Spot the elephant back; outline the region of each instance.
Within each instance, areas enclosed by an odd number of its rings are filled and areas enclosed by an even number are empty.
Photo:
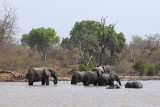
[[[125,84],[125,88],[143,88],[143,87],[142,83],[135,81],[133,82],[128,82]]]

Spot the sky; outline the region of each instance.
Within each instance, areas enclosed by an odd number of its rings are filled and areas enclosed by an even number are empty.
[[[93,20],[101,22],[100,21],[101,17],[108,17],[106,20],[106,25],[117,23],[115,27],[116,32],[122,32],[127,40],[127,44],[128,43],[133,39],[131,39],[133,35],[137,35],[142,37],[145,38],[145,34],[149,35],[150,34],[160,33],[160,0],[1,0],[0,2],[0,6],[3,4],[9,4],[15,8],[17,9],[17,15],[18,19],[17,21],[17,25],[20,29],[19,32],[15,36],[19,41],[24,33],[28,33],[30,32],[32,28],[38,28],[43,27],[48,28],[50,27],[56,30],[58,37],[59,35],[62,41],[62,38],[70,37],[70,32],[71,30],[74,26],[75,22],[79,22],[83,20]]]

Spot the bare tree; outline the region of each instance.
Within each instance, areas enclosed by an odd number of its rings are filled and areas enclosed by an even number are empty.
[[[109,44],[109,42],[112,36],[113,36],[114,28],[116,24],[112,24],[111,26],[111,30],[106,34],[105,35],[105,30],[106,18],[108,17],[104,18],[102,16],[101,21],[101,23],[99,27],[98,35],[99,39],[100,51],[100,60],[98,61],[100,61],[99,65],[100,67],[103,63],[103,55],[104,55],[107,44]]]
[[[158,48],[160,39],[160,35],[158,34],[154,34],[156,35],[145,35],[147,38],[146,42],[147,41],[145,46],[141,54],[141,59],[144,53],[145,55],[145,53],[147,49],[150,50],[150,54],[149,52],[150,56],[153,52],[155,50]],[[151,46],[150,47],[150,45],[151,45]]]
[[[17,30],[16,23],[17,20],[16,9],[12,7],[9,5],[7,6],[3,6],[3,10],[0,11],[1,15],[0,13],[0,48],[1,50],[3,46],[9,42],[10,42],[14,39],[12,39],[12,35],[16,35],[15,34]]]

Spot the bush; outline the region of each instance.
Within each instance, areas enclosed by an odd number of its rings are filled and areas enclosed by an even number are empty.
[[[79,65],[71,65],[70,68],[71,66],[71,71],[78,71],[79,69]]]
[[[69,68],[70,67],[70,63],[68,62],[64,62],[62,66],[66,68]]]
[[[133,67],[135,70],[140,72],[140,75],[142,75],[145,70],[146,72],[147,68],[147,63],[143,60],[137,60],[135,64],[134,63]]]
[[[119,63],[120,59],[119,57],[114,55],[115,56],[111,56],[109,60],[109,64],[115,65]]]
[[[147,74],[149,76],[153,76],[155,73],[155,68],[153,64],[149,66]]]
[[[158,74],[160,71],[160,64],[157,64],[155,67],[156,74]]]
[[[90,67],[86,65],[80,64],[79,66],[79,70],[82,71],[88,71],[92,69]]]

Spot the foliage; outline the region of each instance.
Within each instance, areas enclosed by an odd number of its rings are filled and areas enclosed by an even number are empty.
[[[146,41],[141,37],[137,35],[133,35],[132,38],[132,42],[129,44],[131,44],[131,48],[135,50],[136,49],[143,49],[145,47]]]
[[[80,64],[79,66],[79,70],[82,71],[88,71],[92,69],[90,67],[86,65]]]
[[[158,61],[155,66],[156,74],[160,73],[160,61]]]
[[[155,66],[153,64],[149,66],[148,69],[147,75],[149,76],[153,76],[155,73]]]
[[[135,64],[133,66],[134,69],[140,72],[140,76],[141,75],[145,72],[143,71],[146,71],[148,66],[147,67],[147,63],[143,60],[137,60]]]
[[[126,40],[123,34],[124,33],[119,33],[118,35],[115,31],[114,33],[110,40],[110,44],[109,42],[107,46],[108,47],[111,53],[111,56],[115,55],[113,54],[115,53],[119,53],[123,51],[124,49]]]
[[[109,49],[112,57],[113,53],[118,53],[122,52],[125,46],[125,42],[126,40],[123,34],[124,33],[119,33],[119,34],[114,31],[114,26],[112,25],[106,26],[105,24],[94,21],[88,20],[84,21],[84,20],[80,22],[76,22],[74,26],[70,32],[71,37],[63,39],[61,46],[67,46],[71,47],[74,46],[79,48],[80,63],[83,64],[88,65],[88,62],[90,62],[91,58],[95,60],[94,62],[98,62],[94,64],[100,63],[103,60],[107,60],[102,56],[105,56],[106,49]],[[88,56],[89,54],[89,58]]]
[[[120,60],[120,58],[118,56],[114,55],[112,56],[111,56],[109,60],[109,64],[114,65],[118,64]]]
[[[71,65],[71,67],[70,65],[71,71],[79,71],[79,65]]]
[[[57,35],[56,37],[56,33],[54,29],[50,28],[46,29],[42,27],[41,28],[33,29],[31,30],[29,34],[24,34],[21,40],[22,44],[23,45],[27,45],[33,50],[37,49],[38,51],[43,53],[44,60],[45,60],[46,50],[46,48],[50,46],[52,44],[54,44],[59,43],[60,39]]]
[[[89,20],[84,21],[84,20],[80,22],[76,22],[74,26],[70,32],[71,38],[71,40],[75,43],[73,44],[79,45],[80,40],[81,42],[85,40],[83,39],[86,39],[90,36],[97,36],[97,31],[99,24],[98,22]]]
[[[73,50],[73,45],[74,47],[73,42],[70,38],[66,37],[68,38],[63,38],[61,45],[63,48],[71,50],[72,48]]]

